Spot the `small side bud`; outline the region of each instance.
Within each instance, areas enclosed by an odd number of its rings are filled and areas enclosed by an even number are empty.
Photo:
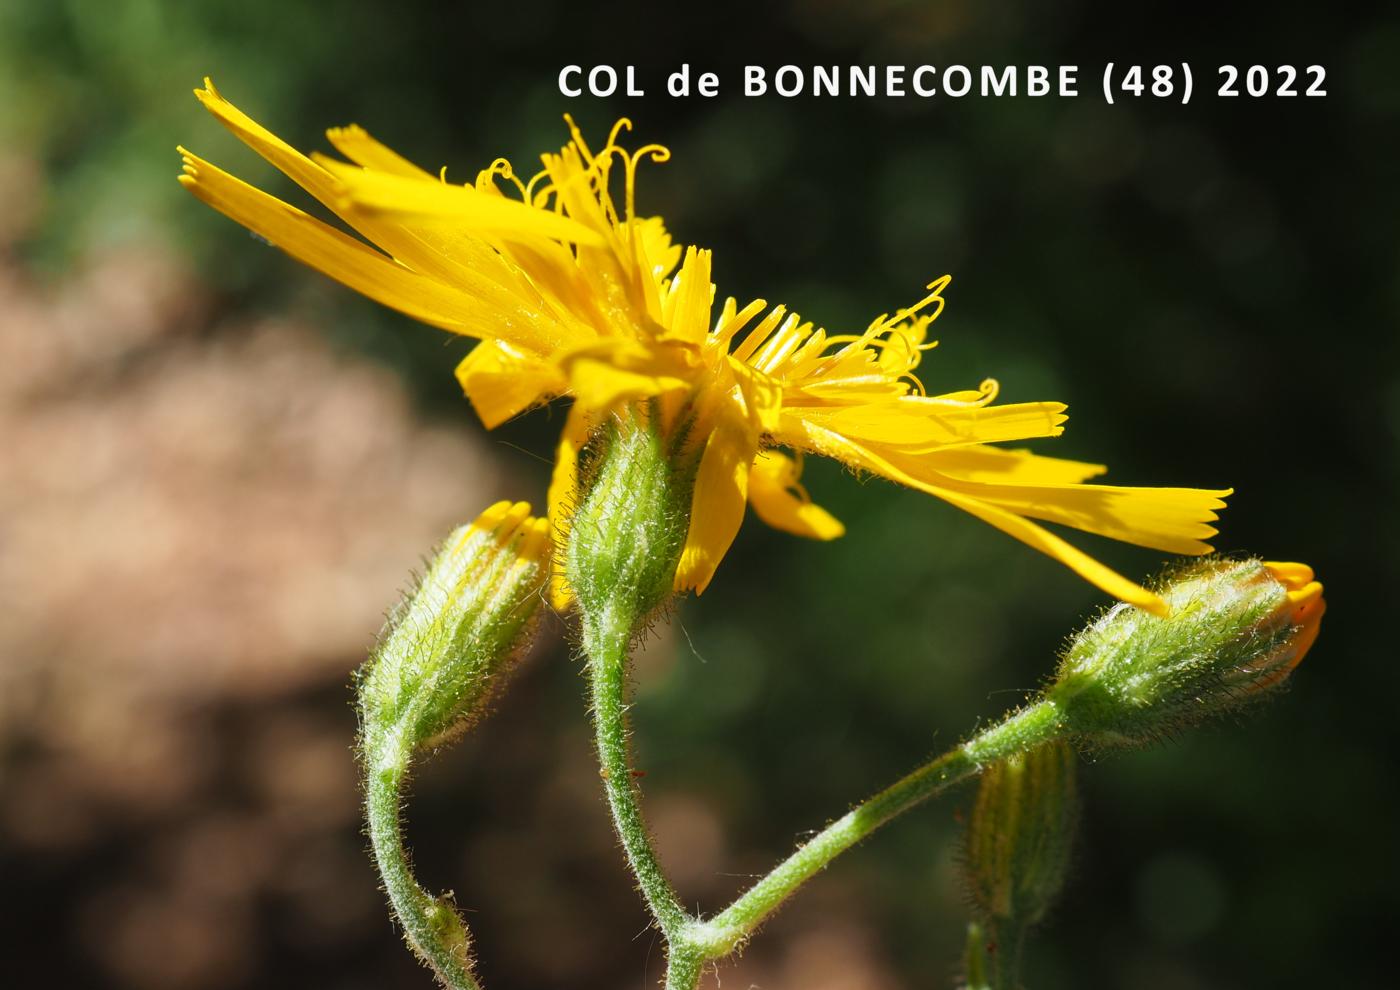
[[[984,772],[967,831],[966,864],[968,883],[978,916],[997,932],[1021,932],[1042,919],[1059,894],[1068,871],[1078,813],[1075,779],[1076,757],[1070,745],[1057,740],[993,765]]]
[[[1306,565],[1213,559],[1198,563],[1167,582],[1161,593],[1171,612],[1163,619],[1124,605],[1115,606],[1081,632],[1069,645],[1047,697],[1061,709],[1072,730],[1099,744],[1138,744],[1259,700],[1283,684],[1316,640],[1325,606],[1321,585]]]
[[[675,571],[687,535],[695,458],[674,456],[673,443],[638,410],[602,426],[583,452],[579,503],[569,526],[566,577],[585,614],[596,619],[614,613],[630,629],[672,597]]]
[[[547,576],[551,542],[547,520],[530,517],[528,504],[504,501],[491,506],[472,523],[455,530],[436,553],[417,587],[391,616],[378,646],[362,673],[359,688],[367,752],[390,750],[404,754],[440,743],[466,727],[483,710],[526,645],[536,621]]]

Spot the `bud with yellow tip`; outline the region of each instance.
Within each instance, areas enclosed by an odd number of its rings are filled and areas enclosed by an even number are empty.
[[[366,735],[395,734],[395,742],[409,750],[438,744],[464,728],[482,710],[525,645],[541,604],[551,545],[547,520],[530,517],[528,503],[502,501],[485,510],[475,521],[454,531],[436,554],[415,590],[390,617],[381,642],[361,677],[359,691]],[[376,740],[366,738],[367,749],[377,749]]]
[[[1180,728],[1254,702],[1283,684],[1315,642],[1325,608],[1321,586],[1306,565],[1212,558],[1197,563],[1166,582],[1160,592],[1171,613],[1160,618],[1121,604],[1111,609],[1075,637],[1064,654],[1056,679],[1045,696],[1061,710],[1070,730],[1097,744],[1135,744],[1155,739]]]

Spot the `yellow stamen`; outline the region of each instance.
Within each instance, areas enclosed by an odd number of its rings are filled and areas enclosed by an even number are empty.
[[[670,160],[671,154],[670,149],[659,144],[647,144],[625,157],[625,196],[626,214],[629,221],[635,219],[635,189],[636,169],[643,155],[648,155],[649,160],[656,165]]]

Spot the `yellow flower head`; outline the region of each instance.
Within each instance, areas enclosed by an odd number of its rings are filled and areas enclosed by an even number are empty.
[[[622,119],[595,154],[569,120],[572,140],[526,183],[500,158],[468,185],[455,185],[408,162],[354,126],[330,130],[327,138],[349,162],[299,153],[230,104],[207,82],[196,95],[217,119],[380,251],[184,152],[183,183],[192,193],[299,259],[364,294],[426,323],[481,340],[456,370],[465,391],[488,428],[559,395],[574,399],[560,444],[549,500],[550,522],[563,531],[574,490],[578,452],[593,428],[609,415],[643,408],[667,432],[683,431],[699,455],[690,526],[675,580],[677,590],[704,590],[738,531],[747,505],[774,527],[822,540],[841,536],[844,527],[810,500],[799,481],[799,462],[776,448],[817,453],[939,497],[1059,560],[1109,594],[1160,614],[1167,608],[1159,597],[1120,575],[1031,520],[1048,521],[1171,553],[1202,554],[1227,490],[1086,485],[1105,467],[988,446],[1061,434],[1065,405],[1053,401],[996,405],[997,384],[989,379],[975,389],[930,396],[915,374],[943,305],[948,276],[930,283],[925,298],[852,334],[831,334],[766,301],[716,303],[709,251],[675,246],[660,219],[634,213],[637,165],[670,157],[656,144],[629,153],[617,141],[631,123]]]

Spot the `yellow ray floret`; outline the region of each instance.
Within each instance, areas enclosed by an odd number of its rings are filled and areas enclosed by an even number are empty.
[[[1228,490],[1087,485],[1105,466],[989,445],[1061,436],[1066,406],[1046,401],[997,404],[997,383],[931,396],[917,375],[951,278],[936,279],[916,304],[876,318],[861,332],[830,334],[779,305],[716,299],[711,252],[674,243],[660,218],[635,215],[638,165],[668,159],[669,151],[654,144],[630,152],[618,142],[631,123],[620,120],[596,154],[569,120],[571,140],[527,181],[499,158],[466,184],[455,184],[389,150],[357,125],[332,129],[326,136],[345,161],[296,151],[231,104],[207,80],[196,96],[225,127],[309,193],[345,230],[283,203],[185,151],[182,183],[199,198],[311,267],[418,320],[480,341],[457,368],[457,378],[488,428],[559,396],[573,398],[549,490],[549,517],[557,539],[566,531],[575,493],[578,454],[596,425],[645,401],[653,425],[679,437],[697,462],[689,531],[675,580],[677,590],[704,590],[736,535],[748,506],[773,527],[823,541],[843,535],[843,525],[811,500],[800,482],[801,453],[816,453],[940,498],[1051,556],[1110,594],[1156,613],[1166,610],[1162,601],[1040,525],[1052,523],[1171,553],[1204,554]],[[570,590],[556,577],[554,600],[567,603]]]

